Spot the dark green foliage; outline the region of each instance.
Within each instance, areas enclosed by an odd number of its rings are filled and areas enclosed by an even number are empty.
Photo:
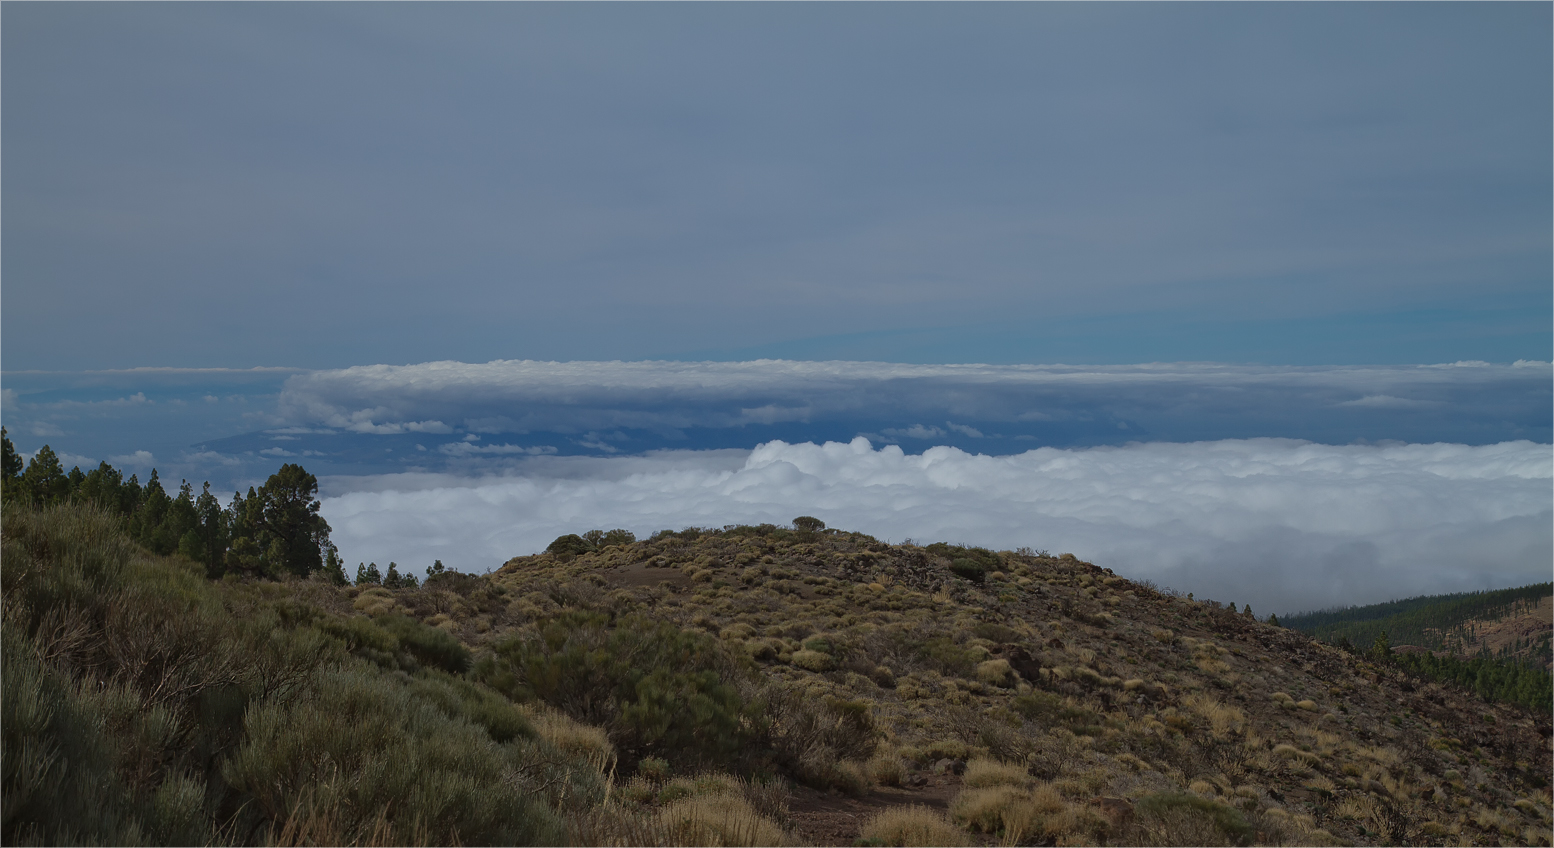
[[[354,582],[357,586],[366,585],[377,585],[381,584],[383,579],[378,567],[375,562],[370,564],[365,564],[359,563]]]
[[[631,544],[636,541],[634,534],[624,529],[615,529],[607,531],[595,529],[582,534],[581,538],[589,545],[591,550],[599,550],[612,546],[622,546]]]
[[[123,519],[128,536],[155,554],[179,554],[204,566],[208,576],[215,578],[234,568],[257,576],[306,575],[329,566],[329,526],[318,514],[317,479],[297,465],[285,464],[259,490],[251,489],[247,497],[235,493],[231,506],[224,509],[205,483],[197,497],[188,481],[182,481],[177,497],[168,497],[154,468],[144,488],[133,474],[128,479],[106,462],[86,474],[76,467],[65,473],[52,449],[45,444],[32,459],[24,473],[4,479],[4,501],[38,507],[67,503],[90,503]],[[11,445],[6,462],[21,462]]]
[[[957,558],[951,562],[950,568],[951,572],[958,576],[974,582],[980,583],[984,580],[986,572],[981,563],[969,558]]]
[[[72,503],[40,510],[9,503],[4,514],[0,577],[4,598],[0,732],[3,737],[0,842],[57,844],[362,843],[555,844],[564,838],[560,815],[600,802],[605,784],[595,768],[538,740],[522,714],[498,693],[451,673],[468,665],[469,653],[447,634],[408,619],[338,618],[308,599],[320,585],[209,581],[199,563],[152,557],[124,534],[125,521],[103,508]],[[389,671],[349,656],[387,656]]]
[[[662,756],[686,768],[730,762],[750,740],[757,716],[740,698],[735,682],[742,674],[741,667],[716,639],[663,622],[632,616],[613,622],[603,614],[570,609],[544,624],[537,638],[517,636],[497,644],[494,655],[476,668],[475,678],[516,699],[538,699],[562,710],[576,720],[605,727],[615,745],[632,760],[647,756]]]
[[[1492,591],[1421,597],[1360,607],[1352,607],[1288,616],[1281,620],[1284,626],[1306,632],[1324,641],[1335,642],[1341,635],[1362,648],[1369,647],[1381,631],[1389,632],[1393,645],[1414,645],[1435,650],[1454,650],[1470,637],[1468,622],[1492,620],[1539,601],[1554,592],[1554,584],[1543,583],[1516,588]]]
[[[411,573],[400,574],[397,568],[397,563],[390,562],[386,573],[383,577],[382,583],[386,588],[395,589],[412,589],[417,587],[418,583],[417,578]]]
[[[457,639],[447,632],[402,615],[384,615],[377,618],[374,623],[397,639],[398,647],[408,652],[423,664],[439,668],[457,674],[465,672],[470,667],[471,653]]]
[[[943,674],[955,677],[969,677],[974,674],[976,666],[983,655],[976,651],[954,642],[950,637],[936,636],[918,643],[916,647],[917,659],[927,666]]]
[[[795,530],[806,532],[819,532],[826,529],[826,523],[819,519],[809,516],[800,516],[793,519],[792,524]]]
[[[496,742],[488,729],[446,710],[454,701],[424,697],[426,681],[403,683],[359,667],[320,674],[317,687],[293,699],[268,702],[248,712],[244,720],[245,741],[224,764],[220,773],[233,789],[247,795],[264,818],[274,821],[299,816],[329,817],[342,842],[364,841],[372,832],[378,810],[388,812],[389,842],[408,845],[426,840],[483,844],[556,844],[562,835],[560,821],[536,799],[507,789],[508,776],[524,766],[525,744]]]
[[[8,496],[24,470],[24,463],[8,436],[8,432],[0,426],[0,490]]]
[[[588,552],[593,549],[582,537],[576,534],[565,534],[555,539],[546,549],[546,553],[562,556],[573,556]]]
[[[1464,660],[1448,655],[1438,656],[1426,653],[1392,654],[1392,662],[1403,668],[1428,678],[1454,684],[1473,692],[1486,700],[1517,704],[1546,717],[1554,701],[1554,680],[1548,670],[1484,656]]]
[[[1554,591],[1554,585],[1543,583],[1514,589],[1413,598],[1381,604],[1289,616],[1284,625],[1305,631],[1354,653],[1362,653],[1377,661],[1392,663],[1429,678],[1457,684],[1488,700],[1517,704],[1545,713],[1554,695],[1554,681],[1549,670],[1551,651],[1549,636],[1514,647],[1498,656],[1480,655],[1465,659],[1448,655],[1436,657],[1433,652],[1459,650],[1473,635],[1474,622],[1495,619],[1537,603]],[[1395,645],[1414,645],[1430,651],[1402,653],[1393,650]]]

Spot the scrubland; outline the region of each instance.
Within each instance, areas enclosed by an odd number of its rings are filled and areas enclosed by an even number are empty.
[[[662,533],[643,541],[597,533],[509,563],[490,575],[439,574],[416,588],[338,587],[322,579],[209,581],[193,562],[151,555],[125,540],[112,517],[79,506],[6,511],[4,525],[4,839],[9,843],[944,845],[1550,844],[1550,715],[1497,704],[1337,650],[1223,605],[1159,591],[1068,556],[882,542],[857,533],[762,526]]]

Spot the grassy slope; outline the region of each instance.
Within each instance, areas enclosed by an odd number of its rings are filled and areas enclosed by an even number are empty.
[[[146,555],[123,542],[107,517],[65,508],[41,514],[7,511],[4,524],[5,842],[496,843],[766,844],[819,838],[789,801],[784,779],[839,789],[856,797],[904,803],[951,791],[954,826],[887,816],[863,831],[888,842],[914,832],[933,844],[1000,841],[1023,844],[1456,843],[1549,844],[1549,718],[1488,704],[1363,663],[1296,633],[1147,589],[1075,560],[884,544],[860,535],[769,530],[664,536],[576,557],[519,557],[490,577],[449,576],[413,590],[334,587],[320,581],[208,583],[189,562]]]
[[[815,698],[866,699],[893,749],[919,769],[944,755],[989,755],[1023,765],[1075,799],[1181,790],[1228,802],[1294,841],[1319,841],[1327,836],[1358,843],[1460,840],[1548,843],[1549,718],[1486,703],[1449,688],[1416,682],[1281,628],[1141,587],[1081,561],[1000,553],[982,584],[951,575],[951,563],[964,552],[884,545],[861,535],[779,533],[765,536],[740,532],[654,539],[562,561],[550,555],[513,559],[495,579],[515,597],[515,612],[533,622],[554,614],[561,603],[651,609],[654,615],[717,635],[731,648],[752,658],[766,677]],[[1023,680],[982,664],[1018,645],[1044,669]],[[817,661],[803,650],[816,635],[829,643],[829,660]]]

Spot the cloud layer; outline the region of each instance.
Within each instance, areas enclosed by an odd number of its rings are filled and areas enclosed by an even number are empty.
[[[767,443],[751,451],[670,452],[627,458],[534,457],[519,476],[473,480],[433,475],[404,475],[333,481],[323,509],[348,560],[398,561],[418,571],[436,557],[463,569],[486,570],[517,554],[534,552],[562,533],[621,526],[643,535],[657,529],[735,523],[783,522],[811,513],[835,526],[889,538],[1070,551],[1127,575],[1280,612],[1418,594],[1511,585],[1547,579],[1554,522],[1550,447],[1532,443],[1327,446],[1291,440],[1263,439],[1071,449],[1044,448],[1006,457],[976,455],[941,445],[913,455],[858,439],[848,443]]]
[[[299,424],[316,424],[362,434],[437,433],[573,434],[628,429],[675,436],[692,429],[753,429],[778,425],[848,424],[880,441],[933,439],[953,433],[964,439],[1029,436],[1044,444],[1101,444],[1143,439],[1180,441],[1272,435],[1341,443],[1363,438],[1484,443],[1519,438],[1548,440],[1550,366],[1546,363],[1328,367],[1256,366],[1187,363],[1122,366],[945,365],[759,360],[744,362],[436,362],[403,366],[376,365],[301,374],[289,378],[280,397],[280,413]]]

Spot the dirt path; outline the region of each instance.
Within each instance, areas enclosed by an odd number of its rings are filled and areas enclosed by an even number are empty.
[[[852,797],[832,792],[822,792],[804,787],[796,788],[789,802],[791,824],[804,845],[827,846],[851,846],[859,837],[861,824],[884,809],[892,806],[920,805],[943,811],[960,788],[960,779],[955,776],[930,776],[926,785],[919,787],[878,787],[867,795]]]

